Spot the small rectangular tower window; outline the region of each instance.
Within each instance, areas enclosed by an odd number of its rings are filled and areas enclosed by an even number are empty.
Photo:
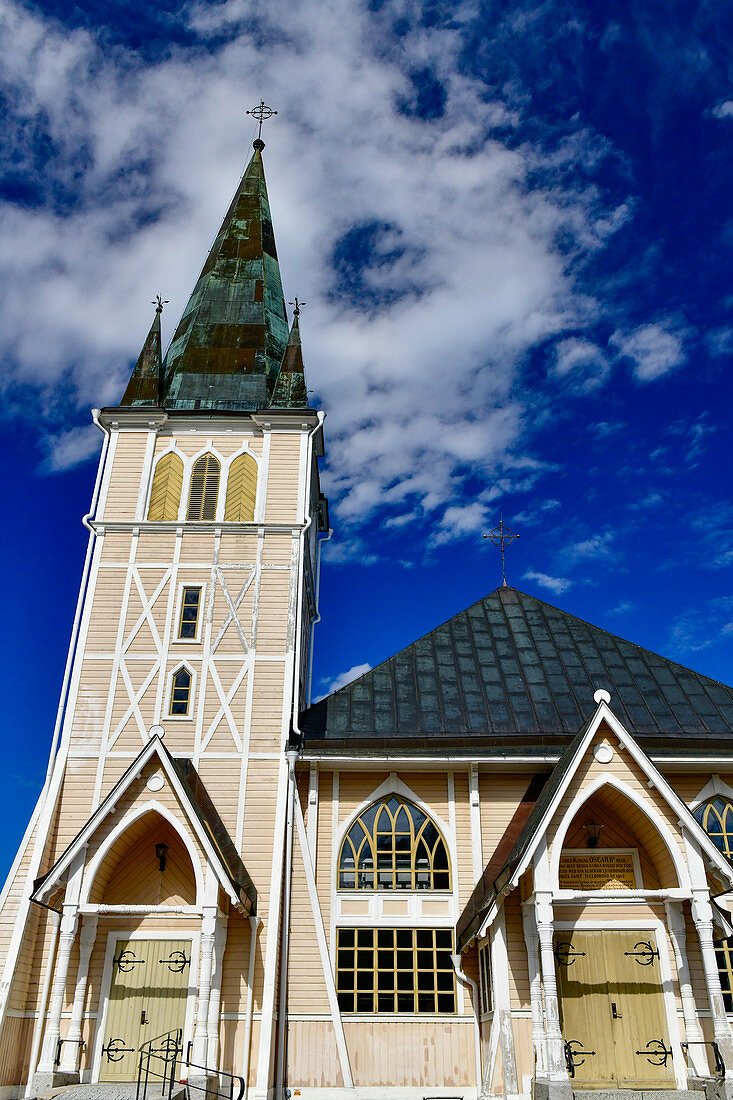
[[[201,587],[191,587],[185,586],[182,591],[181,608],[177,635],[179,640],[196,640],[198,636],[201,598]]]

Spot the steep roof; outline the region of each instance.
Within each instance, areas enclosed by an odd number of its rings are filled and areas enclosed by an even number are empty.
[[[308,408],[308,400],[306,386],[300,334],[299,329],[299,311],[296,307],[288,342],[275,386],[271,406],[275,408]]]
[[[563,750],[594,711],[593,692],[599,687],[611,691],[618,716],[650,752],[715,751],[733,735],[733,690],[509,586],[502,586],[349,685],[307,709],[299,718],[306,753],[420,753],[442,751],[529,753]]]
[[[199,277],[165,357],[165,407],[175,410],[202,409],[254,411],[268,406],[288,340],[288,325],[262,159],[263,141],[257,140],[249,163]]]

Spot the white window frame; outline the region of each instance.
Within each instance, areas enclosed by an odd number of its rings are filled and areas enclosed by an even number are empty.
[[[200,643],[202,635],[203,622],[205,615],[205,600],[206,584],[202,582],[191,583],[187,582],[179,582],[174,619],[171,644],[176,645],[180,644],[187,645]],[[180,628],[180,618],[183,606],[183,594],[185,588],[198,588],[201,593],[196,634],[193,638],[182,638],[177,635]]]

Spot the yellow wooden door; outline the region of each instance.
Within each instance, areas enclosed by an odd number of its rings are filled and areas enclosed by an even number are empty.
[[[610,1038],[608,1020],[609,1004],[605,957],[600,932],[584,932],[566,931],[555,935],[555,953],[563,1037],[569,1048],[575,1069],[574,1084],[588,1089],[616,1082],[615,1051]]]
[[[647,931],[600,930],[583,932],[558,932],[554,939],[563,1035],[575,1069],[574,1084],[587,1088],[611,1084],[629,1088],[674,1088],[675,1080],[664,1005],[657,944],[654,934]]]
[[[609,995],[611,1002],[611,1023],[614,1042],[618,1084],[622,1087],[675,1088],[675,1077],[663,995],[657,940],[653,932],[646,931],[603,931],[604,950],[609,977]]]
[[[100,1071],[100,1081],[131,1081],[136,1079],[140,1045],[164,1033],[183,1027],[189,981],[191,944],[189,940],[117,940],[115,952]]]

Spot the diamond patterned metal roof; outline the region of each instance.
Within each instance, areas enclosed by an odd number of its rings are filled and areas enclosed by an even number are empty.
[[[711,754],[733,739],[733,689],[701,675],[511,587],[504,585],[350,684],[307,709],[300,717],[305,753],[400,753],[500,751],[511,755],[563,750],[595,709],[594,691],[603,687],[611,693],[613,711],[647,750],[661,752],[700,751]]]

